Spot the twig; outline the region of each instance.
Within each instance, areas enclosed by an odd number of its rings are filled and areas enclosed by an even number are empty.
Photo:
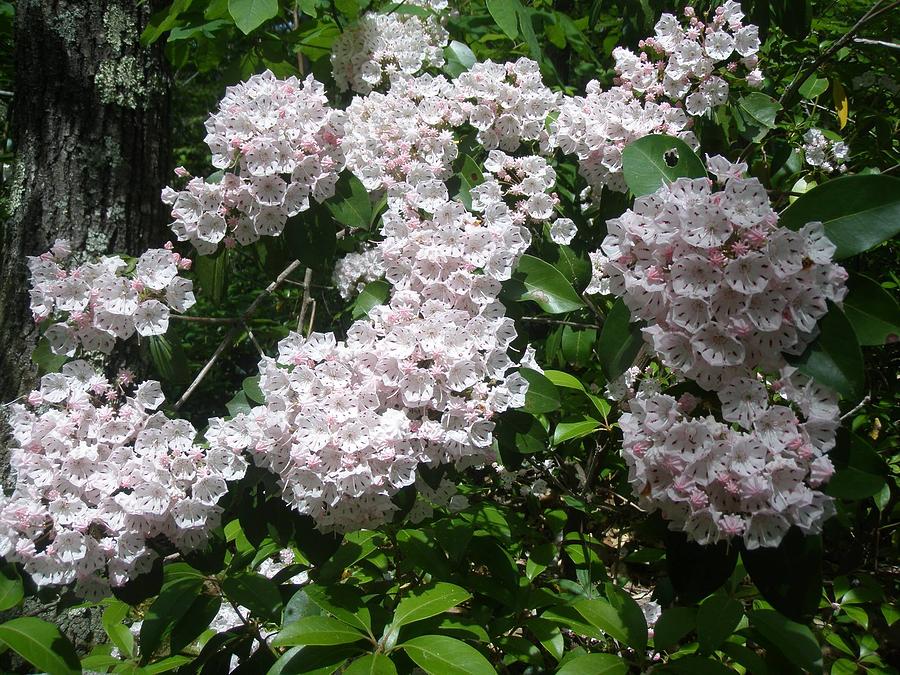
[[[297,327],[298,332],[303,332],[304,321],[311,298],[310,297],[310,288],[312,276],[312,272],[311,268],[307,268],[305,272],[303,284],[303,292]]]
[[[564,325],[582,328],[598,328],[597,324],[591,324],[575,322],[538,316],[524,316],[521,320],[541,323],[545,323],[559,325]]]
[[[217,324],[232,324],[241,322],[241,317],[216,317],[194,316],[188,316],[176,314],[170,314],[170,319],[191,322]]]
[[[878,46],[896,49],[900,49],[900,44],[896,43],[889,42],[871,39],[861,38],[854,38],[853,42],[859,44]]]
[[[265,352],[260,344],[255,337],[252,331],[247,323],[242,323],[243,326],[247,333],[249,338],[261,356],[265,357],[266,356]]]
[[[258,295],[224,337],[213,354],[178,401],[174,404],[173,409],[177,411],[188,399],[194,393],[220,356],[237,336],[248,319],[252,316],[263,299],[270,294],[301,264],[299,260],[295,260],[286,267],[271,284]]]
[[[779,102],[785,110],[790,104],[802,85],[810,75],[814,74],[822,64],[832,57],[835,53],[852,40],[857,32],[866,24],[878,16],[900,4],[900,0],[895,0],[882,8],[883,0],[879,0],[840,38],[836,41],[826,50],[807,68],[798,74],[781,96]]]
[[[840,417],[840,421],[844,422],[843,421],[851,417],[862,408],[869,403],[870,399],[870,395],[866,395],[859,403],[846,413]]]

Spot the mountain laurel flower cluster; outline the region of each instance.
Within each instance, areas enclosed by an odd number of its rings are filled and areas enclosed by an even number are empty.
[[[200,254],[214,253],[220,243],[248,245],[263,236],[277,236],[282,232],[287,219],[309,209],[311,197],[320,203],[334,194],[338,176],[345,162],[341,144],[345,115],[329,106],[323,85],[310,76],[302,82],[296,78],[278,79],[268,70],[226,90],[218,111],[206,121],[206,142],[212,153],[214,166],[224,172],[218,183],[192,177],[182,191],[167,187],[162,194],[163,201],[172,206],[172,229],[180,241],[190,241]]]
[[[219,524],[221,509],[216,504],[227,491],[226,481],[241,478],[247,465],[239,455],[222,448],[208,451],[195,444],[196,429],[186,420],[169,419],[158,410],[164,399],[159,382],[147,381],[132,387],[128,373],[111,383],[81,359],[65,364],[60,372],[43,375],[39,388],[28,395],[26,404],[13,404],[10,419],[13,441],[10,463],[16,480],[12,496],[0,498],[0,556],[22,564],[38,586],[76,583],[78,594],[88,599],[109,595],[109,586],[119,586],[149,570],[158,555],[150,540],[165,539],[183,552],[205,545],[209,531]]]
[[[666,102],[639,101],[629,89],[617,86],[604,91],[599,82],[593,80],[587,84],[585,97],[565,97],[559,107],[559,115],[551,125],[552,142],[565,153],[577,155],[579,172],[588,183],[590,196],[596,201],[600,198],[603,188],[625,193],[627,189],[622,172],[622,153],[626,145],[635,140],[651,134],[663,134],[680,138],[696,150],[698,143],[690,128],[692,122],[683,109]]]
[[[747,84],[754,87],[761,85],[764,76],[757,68],[760,43],[757,26],[742,24],[744,16],[740,3],[730,0],[715,10],[712,18],[705,25],[690,7],[685,8],[686,27],[673,14],[662,14],[655,27],[654,36],[641,40],[639,55],[621,46],[613,50],[618,85],[635,92],[648,101],[667,99],[671,101],[683,101],[687,113],[694,116],[704,115],[712,109],[726,102],[729,92],[727,77],[732,76],[742,67],[749,71],[746,75]]]
[[[74,356],[79,346],[85,351],[111,352],[116,339],[127,339],[135,333],[142,336],[162,335],[167,331],[171,311],[184,312],[195,304],[192,281],[179,276],[179,271],[189,269],[192,261],[166,248],[148,250],[139,257],[133,267],[119,256],[104,256],[98,261],[75,266],[65,266],[71,254],[69,242],[58,239],[51,250],[39,256],[28,256],[31,284],[31,310],[35,321],[39,323],[50,322],[44,333],[53,353]]]
[[[280,343],[278,360],[264,359],[260,366],[265,405],[227,421],[214,420],[207,436],[213,446],[248,451],[258,464],[279,474],[285,500],[299,512],[312,516],[321,530],[347,531],[381,522],[395,509],[390,496],[415,481],[417,465],[491,458],[495,413],[523,405],[528,383],[516,372],[507,351],[517,332],[498,299],[502,281],[507,280],[532,239],[526,226],[548,221],[553,215],[555,172],[541,156],[512,158],[497,150],[489,155],[483,182],[471,190],[471,211],[449,196],[445,183],[428,177],[415,184],[399,184],[388,192],[388,209],[382,219],[380,250],[386,279],[394,286],[388,304],[372,308],[367,319],[354,322],[341,342],[332,334],[313,333],[308,339],[294,333]]]
[[[826,137],[820,129],[812,128],[803,135],[804,144],[802,149],[805,162],[812,167],[818,168],[827,173],[838,172],[843,173],[847,171],[847,167],[844,163],[849,154],[849,147],[842,141],[834,141]]]
[[[422,8],[422,16],[406,13],[401,9],[387,14],[367,12],[353,25],[341,33],[332,46],[331,61],[334,78],[339,90],[367,94],[380,86],[388,83],[394,74],[410,76],[419,74],[427,67],[440,68],[445,62],[443,51],[449,41],[449,35],[443,26],[440,17],[447,7],[446,0],[421,0],[407,3],[409,8]]]
[[[595,271],[589,291],[621,295],[635,318],[649,322],[643,335],[665,366],[711,390],[719,390],[724,383],[758,369],[776,373],[784,364],[783,352],[799,355],[815,335],[817,321],[827,313],[827,301],[841,303],[846,293],[846,271],[831,261],[836,247],[827,238],[821,223],[809,223],[797,232],[779,227],[764,187],[754,178],[741,177],[746,166],[730,164],[718,155],[708,163],[724,186],[716,191],[709,179],[681,178],[651,194],[636,198],[633,209],[608,222],[608,234],[598,252],[590,254]]]
[[[629,468],[629,482],[642,505],[650,510],[660,509],[672,529],[683,531],[690,540],[706,545],[741,537],[747,549],[777,546],[792,525],[807,534],[820,534],[823,521],[835,513],[831,498],[816,489],[829,479],[835,469],[825,453],[833,447],[839,414],[836,394],[796,373],[770,382],[761,377],[742,377],[733,379],[718,391],[723,421],[697,413],[694,397],[684,396],[679,399],[660,393],[637,396],[619,422],[623,432],[623,453]]]
[[[381,279],[384,275],[383,259],[378,248],[373,247],[358,253],[350,252],[336,263],[333,275],[334,282],[341,297],[347,300],[355,296],[363,290],[368,283]]]

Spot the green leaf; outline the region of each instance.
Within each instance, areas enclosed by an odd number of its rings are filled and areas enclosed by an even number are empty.
[[[346,171],[336,187],[336,194],[325,203],[335,220],[344,225],[355,228],[367,229],[372,219],[372,203],[368,193],[360,180]]]
[[[892,294],[887,291],[876,281],[866,276],[851,272],[847,283],[849,291],[843,303],[842,308],[854,331],[860,344],[867,346],[883,345],[890,340],[895,341],[900,337],[900,307]]]
[[[593,346],[597,339],[598,334],[596,329],[575,329],[567,325],[562,328],[562,337],[561,344],[563,356],[568,363],[578,366],[586,366],[591,360]]]
[[[172,334],[178,329],[170,324],[169,335],[162,335],[150,336],[146,341],[151,360],[159,376],[160,381],[175,384],[187,384],[187,378],[190,372],[185,352],[182,345],[182,341],[176,338],[173,343]]]
[[[4,611],[16,606],[21,602],[24,596],[24,592],[22,580],[14,565],[10,564],[4,564],[0,570],[0,611]]]
[[[565,645],[565,641],[560,628],[556,623],[542,618],[538,617],[527,620],[526,625],[542,645],[555,660],[559,661],[563,656]]]
[[[600,426],[600,422],[590,417],[585,416],[579,420],[564,420],[558,423],[554,431],[553,440],[553,445],[558,445],[566,441],[583,437],[588,435]]]
[[[403,649],[412,661],[430,675],[494,675],[496,671],[481,653],[464,642],[446,636],[436,635],[427,635],[412,639],[397,646],[398,649]]]
[[[354,320],[367,316],[370,311],[375,307],[384,304],[387,300],[390,294],[391,287],[389,283],[383,280],[376,280],[367,284],[353,303],[351,315]]]
[[[695,629],[697,618],[697,609],[690,607],[673,607],[663,611],[654,627],[654,649],[662,651],[666,651]]]
[[[134,656],[134,637],[129,628],[122,623],[124,619],[128,614],[131,608],[126,603],[116,600],[105,609],[102,616],[102,625],[110,640],[119,650],[122,654],[130,658]]]
[[[666,554],[666,566],[679,602],[686,604],[695,603],[719,588],[731,575],[736,565],[739,551],[737,546],[728,546],[724,541],[713,545],[701,546],[688,540],[683,533],[666,530],[665,534]]]
[[[364,635],[341,621],[325,616],[307,616],[284,626],[282,630],[272,642],[272,646],[329,645],[347,644],[366,639]]]
[[[653,673],[673,673],[677,675],[733,675],[736,671],[713,659],[693,654],[691,654],[672,660],[661,668],[654,669]]]
[[[828,89],[829,83],[827,78],[819,78],[814,74],[809,76],[799,88],[799,92],[804,98],[812,100],[816,98]]]
[[[458,605],[472,597],[470,593],[461,587],[448,583],[439,582],[430,588],[418,589],[400,601],[395,610],[392,622],[393,629],[398,629],[402,626],[417,621],[442,613]]]
[[[195,641],[206,631],[218,612],[222,604],[222,598],[217,595],[201,595],[193,602],[188,610],[175,624],[172,629],[170,639],[170,652],[176,653],[181,651]]]
[[[142,33],[140,37],[140,44],[145,47],[155,42],[166,32],[172,29],[175,25],[181,13],[191,4],[191,0],[175,0],[170,6],[155,13],[151,18],[147,26]]]
[[[231,416],[235,416],[242,413],[248,413],[252,408],[251,404],[243,390],[237,392],[226,404],[226,408]]]
[[[546,313],[557,314],[573,311],[585,305],[570,283],[560,271],[548,263],[531,255],[525,254],[521,258],[511,281],[507,283],[507,288],[515,301],[535,301]]]
[[[711,653],[730,636],[740,622],[743,616],[743,608],[740,602],[722,592],[718,592],[703,601],[698,610],[696,620],[697,631],[701,650],[706,653]]]
[[[641,653],[646,647],[648,637],[646,621],[640,608],[630,595],[618,589],[607,583],[607,591],[608,599],[601,598],[579,602],[574,605],[575,609],[591,624],[618,641],[627,645]]]
[[[357,587],[344,585],[323,586],[309,585],[297,593],[304,592],[310,601],[326,613],[351,626],[368,634],[371,630],[371,618],[370,613],[363,600],[362,593]]]
[[[283,604],[278,588],[274,582],[261,574],[250,572],[246,572],[233,576],[227,576],[222,583],[222,588],[226,596],[235,603],[248,608],[254,615],[273,622],[277,622],[281,615]]]
[[[361,657],[352,662],[343,673],[343,675],[396,675],[397,670],[390,658],[384,654],[380,653],[372,653]]]
[[[52,675],[63,675],[71,673],[81,673],[81,665],[71,644],[56,626],[35,617],[22,617],[0,624],[0,641],[38,669]]]
[[[228,256],[227,249],[223,248],[208,256],[196,256],[193,266],[199,290],[209,298],[214,305],[220,305],[224,297],[226,288],[227,268],[227,260]]]
[[[144,661],[148,660],[158,648],[166,634],[171,630],[174,625],[189,609],[202,588],[202,577],[183,577],[164,585],[159,595],[146,612],[140,631],[140,642],[142,657]]]
[[[806,626],[790,620],[774,610],[764,609],[759,609],[749,612],[750,626],[766,641],[775,646],[786,659],[795,665],[808,671],[821,672],[822,668],[822,650],[811,630]]]
[[[837,248],[835,259],[843,259],[865,251],[897,235],[900,231],[900,178],[877,174],[846,176],[825,182],[801,196],[780,215],[781,224],[797,231],[809,222],[822,222],[827,235]]]
[[[627,664],[618,656],[611,654],[587,654],[567,661],[556,673],[556,675],[625,675],[628,670]]]
[[[48,341],[42,337],[39,341],[31,356],[32,361],[39,367],[42,373],[51,373],[58,372],[60,369],[69,359],[65,354],[54,354],[51,349]]]
[[[849,442],[844,441],[843,434],[839,435],[839,447],[834,451],[836,456],[846,448],[847,452],[846,467],[838,463],[838,470],[825,487],[826,493],[834,497],[851,500],[863,499],[877,494],[885,484],[889,469],[881,457],[868,442],[857,434],[849,434]]]
[[[464,72],[470,69],[476,63],[476,58],[473,52],[466,44],[453,40],[444,50],[445,62],[444,70],[452,77],[457,77]]]
[[[656,134],[643,137],[627,145],[622,154],[623,173],[627,186],[636,197],[654,193],[661,187],[681,177],[698,178],[706,176],[704,165],[694,151],[683,141],[674,137]]]
[[[822,384],[835,390],[851,403],[862,398],[865,386],[865,371],[862,353],[852,326],[840,308],[829,301],[829,311],[818,323],[820,334],[799,357],[788,356],[787,360],[799,370]]]
[[[267,21],[275,17],[278,13],[278,0],[228,0],[228,10],[240,31],[247,35]]]
[[[600,366],[608,381],[614,381],[632,365],[643,344],[639,323],[632,323],[630,312],[620,297],[615,303],[605,319],[597,345],[597,352]]]
[[[245,378],[242,384],[242,389],[248,399],[253,402],[259,404],[265,404],[265,397],[259,386],[260,377],[258,375]]]
[[[525,399],[525,404],[520,410],[531,413],[543,413],[555,410],[560,407],[560,398],[558,390],[545,376],[538,372],[529,368],[520,368],[519,373],[528,381],[529,386]]]
[[[775,127],[775,120],[778,113],[781,109],[781,105],[773,98],[759,92],[753,92],[739,99],[736,111],[741,117],[744,124],[743,128],[739,124],[739,130],[749,139],[755,142],[760,141],[769,131]]]
[[[518,28],[518,8],[521,4],[516,0],[487,0],[487,8],[497,25],[511,40],[516,41],[519,35]]]
[[[344,15],[351,19],[354,19],[358,17],[360,12],[360,3],[356,0],[334,0],[335,7]]]

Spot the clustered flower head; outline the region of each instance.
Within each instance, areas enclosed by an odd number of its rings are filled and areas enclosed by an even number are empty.
[[[27,405],[13,404],[10,419],[13,441],[10,463],[16,479],[13,495],[0,498],[0,554],[9,561],[20,562],[38,586],[76,583],[80,596],[97,599],[109,594],[109,586],[119,586],[150,569],[157,554],[151,543],[163,538],[184,552],[204,545],[210,530],[218,525],[221,509],[215,504],[227,491],[226,481],[241,478],[247,465],[240,455],[221,447],[208,451],[195,444],[196,429],[186,420],[169,419],[158,410],[164,399],[159,382],[147,381],[132,388],[126,375],[113,384],[84,361],[78,360],[65,364],[60,372],[42,376],[39,388],[28,395]]]
[[[428,67],[440,68],[445,62],[443,50],[450,40],[441,20],[441,14],[447,7],[446,0],[417,0],[388,14],[367,12],[354,24],[341,33],[332,46],[331,60],[335,81],[341,91],[351,90],[360,94],[366,94],[390,81],[394,74],[410,76],[419,74]],[[413,7],[422,8],[422,16],[406,13]]]
[[[663,393],[640,395],[630,401],[630,411],[619,419],[623,434],[623,453],[629,468],[629,480],[642,505],[651,510],[660,509],[673,530],[683,531],[690,540],[706,545],[741,537],[747,549],[777,546],[792,525],[809,535],[821,532],[822,523],[834,513],[833,501],[818,489],[835,471],[826,453],[834,446],[839,412],[835,393],[803,376],[785,369],[780,379],[768,380],[760,376],[735,377],[718,391],[722,421],[711,414],[701,415],[695,398],[687,394],[679,399]]]
[[[608,222],[608,234],[598,252],[591,254],[595,274],[588,292],[612,293],[623,298],[634,318],[648,321],[643,335],[665,366],[711,390],[757,369],[776,373],[784,364],[783,352],[800,354],[815,334],[817,321],[827,313],[827,301],[841,302],[846,293],[846,271],[831,261],[835,248],[826,236],[821,223],[809,223],[797,232],[782,228],[759,180],[741,177],[747,166],[732,165],[718,156],[709,161],[710,169],[725,186],[715,191],[711,180],[681,178],[651,194],[636,199],[633,209]]]
[[[133,267],[119,256],[104,256],[98,261],[75,266],[65,264],[71,253],[69,242],[58,239],[51,250],[39,256],[28,257],[32,288],[30,292],[32,314],[36,323],[50,322],[44,333],[53,353],[73,356],[79,346],[86,351],[110,352],[117,338],[126,340],[136,332],[142,336],[162,335],[167,331],[171,311],[184,312],[195,303],[192,281],[178,275],[179,270],[189,269],[192,261],[167,248],[148,250],[139,257]]]
[[[729,1],[717,8],[712,18],[704,24],[690,7],[685,8],[686,27],[672,14],[662,14],[655,27],[655,35],[641,41],[639,55],[619,46],[612,52],[616,63],[617,83],[638,93],[647,100],[668,99],[674,101],[683,101],[689,115],[702,115],[727,100],[730,86],[724,76],[728,73],[736,73],[742,66],[749,71],[746,76],[747,84],[754,87],[761,86],[763,75],[757,68],[760,43],[757,26],[742,24],[744,16],[739,2]]]
[[[217,113],[208,118],[206,142],[213,154],[213,165],[225,172],[218,183],[192,177],[182,191],[165,188],[162,195],[164,202],[172,206],[172,228],[180,241],[190,241],[201,254],[213,253],[224,239],[226,245],[253,243],[261,236],[276,236],[281,233],[288,218],[308,209],[310,197],[320,202],[334,194],[339,172],[345,167],[341,143],[344,127],[344,113],[330,108],[322,85],[310,75],[302,82],[293,76],[282,81],[268,71],[227,89]]]
[[[347,300],[361,292],[368,283],[381,279],[384,275],[383,261],[380,251],[375,246],[358,253],[349,253],[336,263],[333,275],[334,282],[341,297]]]
[[[442,76],[422,75],[414,78],[395,77],[387,93],[374,92],[364,97],[355,97],[346,110],[347,122],[342,147],[346,155],[347,167],[369,191],[384,190],[396,184],[419,180],[423,177],[445,180],[450,176],[452,164],[459,154],[452,128],[464,123],[465,117],[460,105],[450,97],[454,85]]]
[[[683,109],[665,101],[658,103],[640,100],[628,88],[616,87],[604,91],[595,79],[588,83],[585,97],[565,97],[559,107],[559,115],[551,125],[552,143],[567,154],[574,154],[578,157],[579,172],[587,181],[592,196],[598,200],[604,187],[621,192],[627,190],[622,171],[622,152],[628,143],[651,134],[663,134],[680,138],[696,150],[698,141],[690,129],[691,121]]]
[[[802,148],[805,162],[810,165],[828,173],[838,171],[842,173],[847,171],[847,167],[844,163],[849,153],[849,147],[842,141],[834,141],[826,137],[820,129],[812,128],[803,135],[804,143]]]
[[[549,113],[557,109],[561,95],[552,91],[543,83],[539,66],[535,61],[522,57],[513,62],[499,63],[489,61],[476,63],[470,70],[462,73],[455,79],[452,94],[461,104],[468,123],[478,131],[476,138],[481,146],[489,150],[497,148],[509,152],[515,151],[523,141],[538,141],[543,149],[549,147],[549,136],[545,128],[545,122]]]
[[[497,150],[489,156],[483,182],[471,190],[471,211],[449,196],[445,183],[429,178],[395,185],[388,193],[388,209],[382,219],[380,250],[386,279],[393,285],[390,301],[351,326],[344,341],[331,334],[291,335],[279,344],[279,358],[262,360],[260,385],[267,403],[228,421],[213,420],[207,436],[214,448],[223,445],[234,451],[247,450],[257,463],[279,474],[285,498],[297,511],[312,516],[320,529],[346,531],[384,521],[394,509],[390,496],[415,481],[417,465],[491,458],[495,413],[523,405],[528,382],[511,370],[515,365],[506,352],[517,333],[498,298],[502,281],[510,278],[516,263],[531,242],[528,224],[546,222],[553,214],[555,172],[541,156],[512,158]]]

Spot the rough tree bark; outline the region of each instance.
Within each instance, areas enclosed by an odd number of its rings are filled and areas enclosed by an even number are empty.
[[[15,79],[12,124],[16,161],[8,195],[9,215],[0,232],[0,475],[7,474],[4,405],[32,387],[37,372],[29,356],[38,336],[28,308],[28,282],[25,256],[45,252],[57,237],[66,237],[80,256],[117,252],[136,253],[165,241],[165,210],[158,195],[170,172],[169,80],[161,44],[143,49],[138,39],[152,12],[166,0],[19,0],[16,4],[15,33]],[[82,653],[104,634],[98,627],[99,613],[80,610],[65,612],[55,603],[45,606],[32,597],[19,612],[41,615],[59,625]],[[22,667],[4,655],[1,669]]]
[[[38,336],[28,310],[28,287],[25,257],[46,251],[57,236],[70,239],[74,250],[92,254],[122,252],[134,254],[164,241],[165,210],[158,195],[170,172],[169,83],[161,43],[150,48],[140,47],[139,36],[157,3],[128,0],[19,0],[15,11],[15,93],[12,116],[12,130],[16,159],[9,195],[9,216],[0,238],[0,403],[15,399],[33,383],[35,369],[28,356]]]

